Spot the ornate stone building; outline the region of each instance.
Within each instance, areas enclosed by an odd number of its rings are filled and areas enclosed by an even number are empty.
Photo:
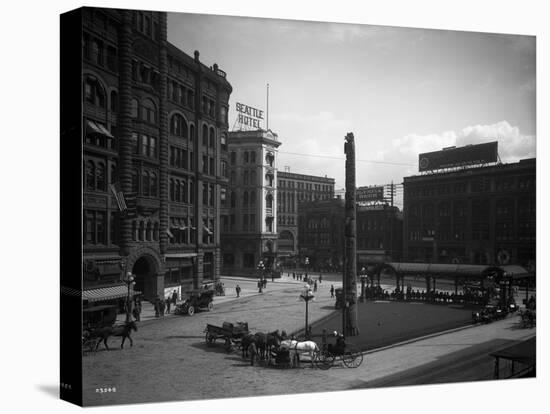
[[[266,272],[276,269],[277,247],[277,156],[278,148],[281,144],[276,134],[269,130],[236,131],[228,133],[229,163],[229,186],[224,196],[222,196],[221,239],[223,254],[223,275],[259,275],[258,265],[261,259]]]
[[[197,287],[204,281],[218,278],[220,263],[220,234],[219,215],[222,190],[227,184],[227,160],[228,100],[232,90],[224,72],[215,65],[209,67],[201,63],[198,50],[192,58],[168,42],[166,13],[159,12],[90,8],[82,8],[83,174],[83,238],[84,300],[95,302],[114,299],[125,295],[126,286],[122,281],[129,272],[135,276],[135,290],[142,292],[146,299],[161,297],[175,289],[181,291]]]

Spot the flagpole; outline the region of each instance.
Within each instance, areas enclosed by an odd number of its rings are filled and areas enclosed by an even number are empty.
[[[269,130],[269,83],[267,83],[267,94],[266,111],[266,130]]]

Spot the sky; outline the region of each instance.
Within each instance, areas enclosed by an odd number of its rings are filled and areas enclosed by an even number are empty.
[[[356,147],[356,186],[402,183],[403,177],[418,174],[418,154],[446,147],[497,141],[501,161],[507,163],[536,156],[535,82],[536,66],[535,36],[528,36],[366,25],[174,13],[168,13],[168,40],[190,55],[199,49],[201,61],[209,67],[215,63],[226,72],[233,89],[230,99],[229,126],[233,128],[236,116],[235,103],[239,102],[266,110],[266,86],[269,82],[269,127],[280,139],[278,169],[289,166],[291,172],[334,177],[337,189],[344,187],[344,138],[347,132],[354,132]]]

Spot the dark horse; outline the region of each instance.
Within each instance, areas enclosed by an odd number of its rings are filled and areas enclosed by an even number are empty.
[[[256,345],[260,354],[261,358],[265,359],[266,355],[269,357],[272,349],[276,349],[280,346],[281,340],[281,336],[278,330],[265,334],[260,332],[255,334],[256,338]]]
[[[107,350],[108,349],[107,340],[110,336],[117,336],[122,337],[121,350],[127,337],[130,342],[130,346],[133,346],[133,342],[130,334],[132,330],[137,332],[137,327],[134,321],[130,321],[122,325],[110,327],[104,327],[97,330],[93,332],[93,335],[102,339],[98,342],[96,346],[96,350],[102,340]]]

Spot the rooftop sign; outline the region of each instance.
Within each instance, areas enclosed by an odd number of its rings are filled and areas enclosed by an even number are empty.
[[[360,187],[356,189],[356,202],[380,201],[384,199],[384,186],[371,186],[369,187]]]
[[[260,129],[260,120],[263,120],[264,111],[260,110],[244,104],[237,102],[236,105],[236,109],[238,113],[237,121],[241,126],[250,127],[256,129]]]
[[[453,147],[437,151],[427,153],[419,154],[419,172],[437,170],[447,168],[496,162],[498,157],[498,141],[493,142],[466,146],[457,148]]]

